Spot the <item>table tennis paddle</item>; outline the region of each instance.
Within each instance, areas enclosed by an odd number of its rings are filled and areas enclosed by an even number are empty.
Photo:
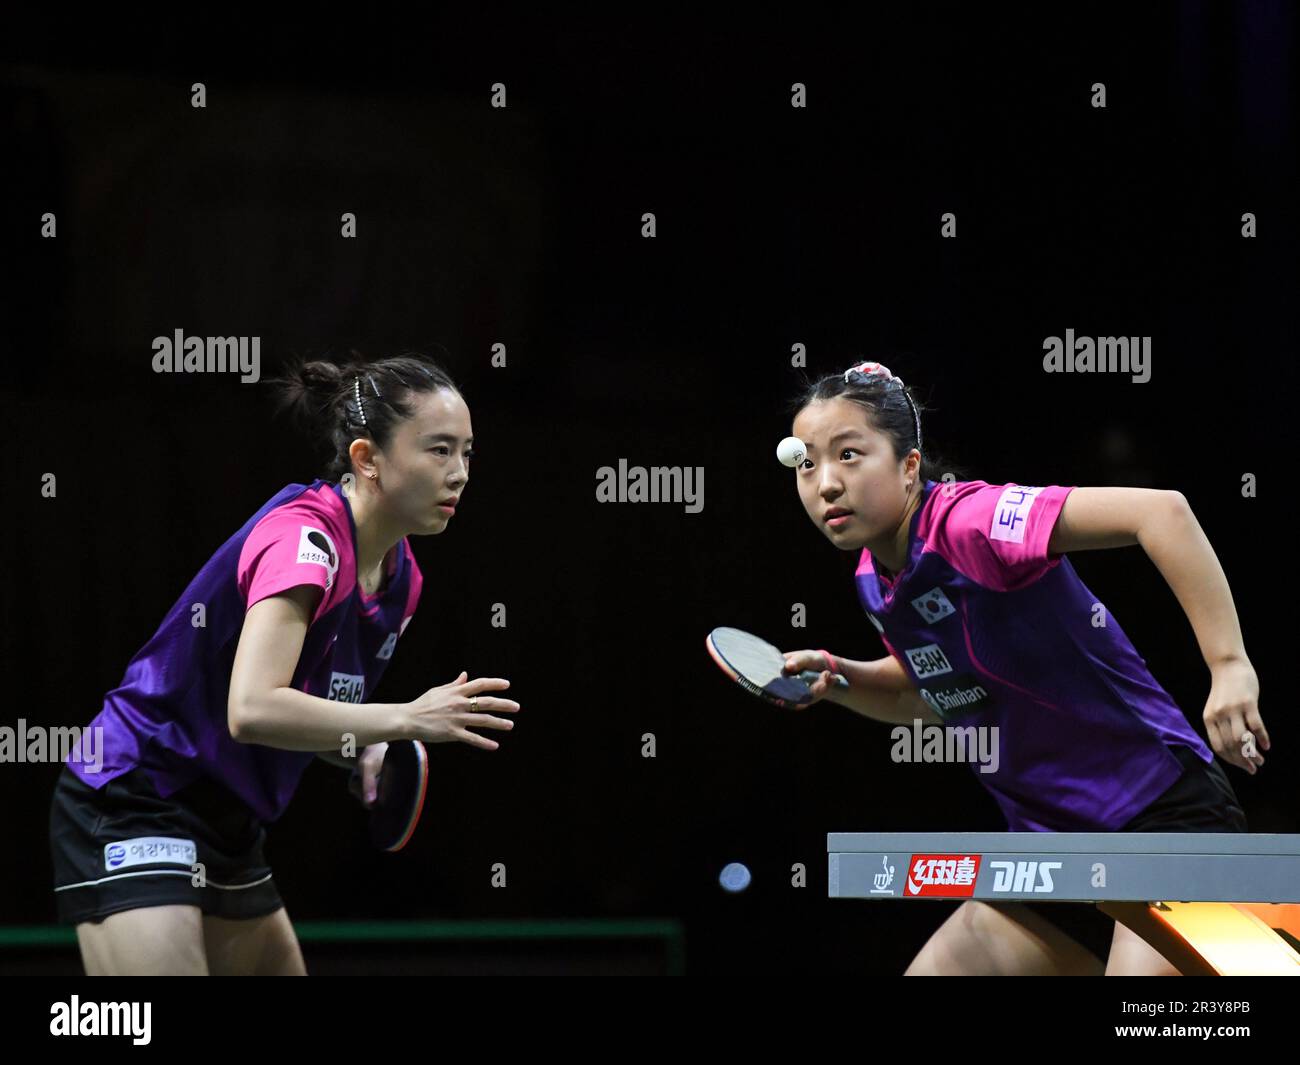
[[[722,670],[748,692],[779,707],[800,706],[810,703],[813,698],[810,686],[821,676],[819,671],[805,670],[797,674],[784,673],[785,656],[773,645],[756,636],[735,628],[722,627],[713,629],[705,640],[708,652]],[[837,687],[848,688],[848,681],[843,677],[834,673],[833,682]]]
[[[377,796],[370,810],[369,829],[372,842],[378,849],[390,852],[401,850],[409,841],[420,819],[427,789],[428,773],[427,751],[421,741],[389,741],[377,782]],[[360,782],[360,768],[352,770],[352,784],[359,792]]]

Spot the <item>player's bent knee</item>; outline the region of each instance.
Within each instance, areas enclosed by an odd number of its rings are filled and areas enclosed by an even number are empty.
[[[260,917],[239,919],[204,917],[204,935],[212,970],[215,975],[307,975],[298,941],[286,911],[282,906],[276,912]]]
[[[989,957],[981,938],[987,933],[988,914],[981,913],[981,909],[991,911],[984,903],[969,900],[958,907],[930,937],[905,971],[904,976],[945,976],[990,974]]]

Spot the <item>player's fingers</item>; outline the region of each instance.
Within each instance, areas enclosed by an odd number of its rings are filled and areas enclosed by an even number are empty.
[[[495,750],[499,748],[499,743],[463,729],[455,732],[455,738],[471,746],[487,750]]]
[[[1216,719],[1207,713],[1203,718],[1209,742],[1212,749],[1216,754],[1225,760],[1230,761],[1229,753],[1219,731]]]
[[[504,690],[510,687],[510,682],[504,678],[484,677],[471,680],[461,686],[461,695],[471,695],[486,691],[497,690]]]
[[[377,800],[383,762],[366,762],[362,767],[363,801],[368,808]]]
[[[823,670],[821,675],[813,682],[809,686],[810,691],[812,696],[809,702],[801,704],[796,708],[802,709],[815,704],[824,698],[829,688],[828,679],[830,674]]]
[[[1245,715],[1246,726],[1255,736],[1260,749],[1268,750],[1270,746],[1269,736],[1258,711],[1257,705],[1252,705],[1247,711]]]
[[[494,711],[514,713],[520,709],[520,704],[514,701],[492,697],[477,697],[473,704],[479,713],[486,711]],[[466,709],[473,710],[467,705]]]
[[[784,671],[787,675],[801,672],[808,669],[818,669],[823,668],[825,664],[823,659],[817,652],[804,650],[782,653],[785,661]]]
[[[462,727],[471,727],[476,728],[480,727],[511,731],[515,726],[514,722],[483,713],[471,714],[462,715],[460,722]]]
[[[1231,723],[1230,727],[1238,755],[1247,766],[1253,774],[1259,766],[1263,765],[1263,756],[1258,753],[1257,740],[1247,726],[1244,710],[1234,710],[1231,716]],[[1250,751],[1255,753],[1246,753]]]

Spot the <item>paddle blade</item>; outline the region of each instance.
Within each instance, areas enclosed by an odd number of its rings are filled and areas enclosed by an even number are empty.
[[[379,777],[377,798],[371,810],[370,831],[372,842],[379,849],[390,852],[401,850],[410,840],[420,819],[427,789],[428,773],[428,757],[423,744],[418,741],[398,741],[389,743]]]

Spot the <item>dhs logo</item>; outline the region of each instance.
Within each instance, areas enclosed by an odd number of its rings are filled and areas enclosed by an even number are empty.
[[[108,847],[105,854],[106,864],[108,868],[112,869],[120,866],[125,859],[126,855],[126,850],[121,844],[113,844]]]
[[[327,698],[331,700],[358,703],[363,702],[365,680],[364,676],[333,672],[331,676]]]
[[[940,588],[935,588],[912,601],[913,606],[927,623],[934,623],[954,613],[956,610]]]
[[[1053,870],[1059,870],[1062,866],[1062,862],[1010,861],[991,861],[989,864],[994,873],[993,891],[999,892],[1025,894],[1034,893],[1054,893],[1054,884],[1051,874]]]

